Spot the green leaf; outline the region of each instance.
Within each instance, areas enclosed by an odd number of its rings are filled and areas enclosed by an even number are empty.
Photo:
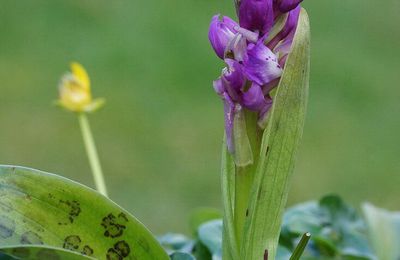
[[[191,252],[194,246],[194,241],[185,236],[186,235],[172,233],[168,233],[159,237],[158,236],[158,240],[164,248],[169,254],[171,254],[176,251]]]
[[[196,260],[194,256],[190,254],[182,252],[176,252],[172,254],[170,258],[172,260]]]
[[[108,199],[91,189],[62,177],[27,168],[8,166],[0,166],[0,247],[31,245],[43,245],[66,249],[101,259],[163,259],[170,259],[155,238],[141,223],[127,212]]]
[[[3,247],[0,251],[10,256],[16,257],[10,259],[14,259],[35,260],[49,259],[66,260],[85,260],[94,259],[94,258],[82,255],[81,253],[77,253],[72,251],[59,248],[52,247],[40,245],[23,245],[19,246]]]
[[[222,233],[223,225],[222,220],[218,219],[220,220],[213,220],[206,223],[200,226],[198,231],[199,239],[209,250],[211,252],[213,260],[222,259]]]
[[[400,259],[400,212],[392,212],[382,209],[376,207],[366,202],[363,206],[363,210],[369,230],[369,236],[372,243],[378,259]]]
[[[241,248],[241,259],[262,259],[267,251],[270,259],[275,259],[283,213],[287,198],[289,184],[294,166],[296,152],[302,135],[305,117],[308,92],[310,52],[310,31],[308,17],[306,12],[303,8],[300,15],[298,25],[294,39],[291,52],[286,63],[284,71],[274,99],[274,103],[263,138],[259,162],[256,173],[249,203],[249,214],[246,220],[244,234],[244,242]]]
[[[305,255],[324,257],[340,257],[346,259],[374,259],[371,248],[368,242],[366,228],[365,224],[355,210],[347,205],[338,196],[326,196],[318,202],[308,202],[294,206],[285,212],[281,235],[281,241],[284,241],[285,245],[292,250],[298,236],[308,231],[313,235],[310,244],[307,248]]]

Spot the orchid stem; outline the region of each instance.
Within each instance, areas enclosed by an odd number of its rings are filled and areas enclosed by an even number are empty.
[[[107,197],[107,191],[104,178],[97,151],[93,136],[91,131],[89,122],[86,114],[81,112],[78,116],[79,122],[86,151],[94,179],[95,185],[97,190],[103,195]]]

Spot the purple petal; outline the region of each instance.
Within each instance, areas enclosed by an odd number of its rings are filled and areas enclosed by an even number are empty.
[[[243,70],[241,64],[235,60],[229,59],[225,59],[226,64],[228,65],[223,71],[223,76],[224,78],[234,90],[239,91],[243,86],[245,82],[245,78]]]
[[[290,11],[298,7],[299,5],[303,0],[277,0],[278,8],[280,12],[285,13]]]
[[[276,56],[270,49],[266,47],[262,41],[260,41],[256,44],[250,44],[248,47],[248,57],[244,64],[244,70],[247,78],[259,85],[267,84],[272,81],[280,77],[282,73],[281,67]]]
[[[218,95],[222,96],[225,91],[225,88],[223,83],[221,79],[221,78],[216,79],[218,80],[213,81],[213,87],[215,91]]]
[[[235,105],[227,93],[224,93],[222,99],[223,97],[224,108],[225,128],[227,146],[230,153],[234,153],[233,132],[233,128],[235,109]]]
[[[276,53],[280,53],[279,52],[284,55],[289,53],[291,50],[291,48],[295,32],[296,31],[292,31],[285,40],[280,43],[279,44],[274,50]]]
[[[247,57],[247,52],[246,54],[247,48],[246,38],[241,34],[239,33],[235,35],[235,36],[229,43],[227,47],[226,52],[230,51],[233,53],[235,60],[240,61],[242,61],[246,59]]]
[[[263,35],[268,33],[272,27],[274,22],[274,18],[273,5],[272,0],[241,0],[239,8],[239,16],[240,26],[249,30],[254,31],[260,31]]]
[[[281,31],[269,42],[267,46],[271,49],[274,49],[278,43],[289,36],[292,32],[296,30],[298,22],[299,16],[301,9],[299,5],[298,7],[289,12],[285,25]]]
[[[209,40],[214,50],[218,56],[222,59],[224,58],[224,54],[227,47],[229,43],[230,43],[237,33],[234,28],[238,26],[238,24],[230,18],[225,16],[220,19],[220,15],[215,15],[212,19],[209,30]]]
[[[243,106],[248,109],[254,111],[262,111],[267,104],[266,100],[265,100],[263,92],[261,86],[255,83],[253,83],[247,92],[243,93],[242,98],[243,96]]]

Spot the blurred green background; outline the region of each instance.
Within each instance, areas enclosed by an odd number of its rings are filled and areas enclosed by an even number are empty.
[[[61,75],[68,70],[69,61],[80,61],[87,69],[92,79],[94,96],[107,98],[107,107],[90,117],[112,199],[129,210],[157,233],[169,231],[187,231],[187,218],[191,210],[200,206],[220,207],[219,167],[223,120],[222,105],[212,88],[212,80],[218,76],[223,65],[216,57],[208,43],[207,32],[210,19],[217,11],[234,17],[233,3],[229,0],[155,0],[151,1],[57,0],[38,0],[32,1],[0,0],[0,163],[23,165],[57,173],[88,185],[93,185],[76,118],[73,114],[62,111],[51,104],[57,98],[57,85]],[[355,205],[367,199],[381,206],[399,210],[400,185],[400,28],[400,2],[396,0],[338,0],[334,1],[304,0],[311,19],[312,31],[312,62],[310,100],[305,132],[289,199],[291,204],[318,197],[327,193],[338,193]]]

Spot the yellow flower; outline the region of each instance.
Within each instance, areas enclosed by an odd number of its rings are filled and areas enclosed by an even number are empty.
[[[104,105],[105,100],[101,98],[93,100],[91,95],[90,82],[89,76],[83,66],[78,63],[74,62],[70,64],[71,72],[66,73],[62,78],[59,87],[59,99],[56,103],[68,110],[75,112],[92,112],[98,109]]]

